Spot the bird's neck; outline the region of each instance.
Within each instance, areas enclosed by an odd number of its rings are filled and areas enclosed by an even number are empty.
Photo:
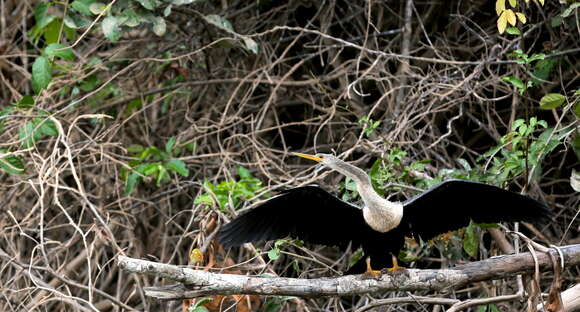
[[[364,218],[367,224],[376,231],[384,233],[396,227],[400,224],[403,214],[403,204],[396,202],[390,202],[382,197],[374,191],[370,178],[362,169],[352,166],[346,166],[346,164],[339,163],[336,167],[332,168],[345,175],[351,177],[355,182],[358,191],[365,204],[363,211]]]
[[[403,214],[403,204],[396,202],[391,202],[385,199],[373,190],[370,178],[361,170],[362,174],[353,177],[357,186],[358,191],[365,204],[363,211],[363,215],[368,225],[375,230],[383,233],[393,229],[400,224]]]

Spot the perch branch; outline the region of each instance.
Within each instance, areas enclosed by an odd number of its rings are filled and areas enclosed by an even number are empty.
[[[449,269],[433,270],[408,269],[399,274],[385,274],[379,279],[362,279],[356,275],[328,278],[303,279],[275,277],[266,277],[213,273],[172,265],[130,258],[125,256],[118,256],[117,263],[124,270],[131,273],[157,275],[181,283],[177,285],[144,288],[145,295],[160,299],[173,300],[220,294],[290,295],[307,297],[324,296],[358,295],[398,290],[403,291],[429,290],[440,291],[460,287],[467,284],[480,281],[504,278],[533,271],[535,266],[531,252],[493,257],[488,259],[457,266]],[[580,265],[580,244],[560,247],[566,267]],[[549,270],[552,266],[549,254],[537,252],[536,256],[540,270]],[[551,248],[548,252],[558,259],[558,252]]]

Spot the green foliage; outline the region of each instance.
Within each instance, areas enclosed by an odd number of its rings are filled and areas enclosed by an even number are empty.
[[[456,159],[460,168],[446,169],[441,169],[433,179],[422,178],[428,160],[415,161],[408,164],[407,153],[398,147],[392,147],[383,159],[377,159],[369,171],[369,175],[376,191],[382,195],[389,191],[402,189],[398,185],[412,185],[426,189],[444,180],[451,178],[472,180],[500,186],[519,177],[530,169],[535,168],[532,178],[538,179],[541,172],[541,163],[544,157],[565,141],[568,130],[563,129],[556,131],[552,128],[547,128],[546,122],[533,117],[528,122],[520,118],[514,122],[510,131],[500,139],[500,143],[478,158],[473,167],[464,159]],[[434,240],[434,244],[445,254],[451,258],[457,259],[462,258],[462,249],[469,257],[477,257],[481,233],[480,227],[495,227],[495,224],[481,224],[471,223],[461,234],[448,235],[441,239]],[[343,200],[352,200],[357,198],[356,185],[351,179],[345,178]],[[415,260],[418,256],[402,249],[399,259],[409,261]],[[580,154],[580,135],[578,139],[578,149]]]
[[[32,68],[32,86],[35,93],[39,93],[41,90],[46,88],[50,82],[52,78],[52,66],[49,61],[47,57],[41,56],[34,61]]]
[[[21,174],[25,172],[25,168],[23,158],[17,155],[9,155],[0,158],[0,168],[10,174]],[[2,148],[0,148],[0,155],[10,153],[10,150]]]
[[[469,256],[473,258],[477,257],[479,250],[480,234],[477,228],[473,222],[470,223],[465,229],[463,240],[463,249]]]
[[[540,108],[543,109],[552,109],[560,107],[565,101],[566,97],[560,94],[556,93],[549,93],[542,97],[540,101]]]
[[[500,185],[521,175],[532,167],[537,167],[532,178],[537,179],[541,171],[539,165],[545,156],[560,144],[564,138],[562,133],[554,133],[554,128],[547,128],[547,122],[540,120],[539,122],[536,117],[532,117],[527,124],[522,118],[514,121],[511,131],[502,137],[499,145],[493,148],[482,156],[479,160],[487,159],[486,165],[491,162],[491,166],[482,177],[484,181],[491,184]],[[546,129],[537,137],[533,134],[541,128]]]
[[[502,81],[508,82],[514,86],[522,96],[527,90],[527,89],[539,84],[540,80],[544,80],[548,78],[550,72],[555,63],[555,60],[545,60],[545,54],[540,53],[530,56],[519,49],[517,49],[507,55],[509,57],[516,58],[516,63],[530,68],[535,61],[536,72],[539,76],[534,75],[533,79],[526,81],[513,76],[507,76],[502,78]]]
[[[130,194],[134,191],[136,186],[145,178],[154,179],[158,188],[162,182],[170,182],[170,171],[185,177],[189,176],[189,172],[183,160],[175,159],[173,155],[179,154],[181,149],[175,146],[177,142],[175,138],[170,138],[166,144],[165,151],[153,146],[145,147],[138,145],[130,145],[127,149],[131,156],[138,159],[128,162],[131,167],[131,171],[124,171],[125,181],[125,193]]]
[[[38,141],[46,135],[49,136],[57,136],[58,132],[57,128],[53,121],[48,118],[32,118],[32,120],[28,122],[23,126],[19,128],[19,139],[22,140],[21,146],[25,148],[29,148],[33,147],[36,143]],[[45,112],[39,112],[43,115],[49,115]]]
[[[280,257],[281,253],[281,249],[283,246],[283,245],[287,244],[292,240],[288,239],[279,239],[274,243],[274,247],[270,250],[269,250],[267,254],[270,260],[273,261],[277,260]]]
[[[209,312],[209,310],[204,306],[205,304],[210,302],[213,301],[213,298],[203,298],[196,301],[195,304],[189,307],[188,312]]]
[[[218,205],[219,209],[226,212],[228,206],[232,209],[238,208],[239,204],[243,201],[256,196],[258,192],[262,189],[262,182],[258,179],[252,176],[248,170],[240,166],[237,170],[240,177],[239,181],[223,181],[217,184],[212,184],[208,181],[204,181],[204,188],[205,192],[197,197],[194,202],[196,204]]]
[[[475,311],[478,312],[500,312],[499,308],[494,304],[491,304],[487,305],[482,305],[477,307]]]
[[[281,311],[282,305],[285,302],[292,299],[293,299],[297,298],[293,296],[271,296],[266,300],[262,309],[262,311],[267,312],[276,312]]]
[[[365,126],[364,129],[365,136],[369,137],[380,125],[382,123],[379,121],[374,121],[366,116],[359,119],[359,124]]]

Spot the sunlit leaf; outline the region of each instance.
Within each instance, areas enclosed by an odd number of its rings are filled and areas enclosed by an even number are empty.
[[[496,7],[495,5],[496,13],[499,17],[500,16],[502,12],[506,9],[505,4],[505,0],[496,0]]]
[[[155,17],[155,19],[153,21],[153,32],[158,36],[163,36],[166,32],[166,28],[167,28],[165,20],[161,17]]]
[[[221,17],[218,15],[213,14],[211,15],[204,16],[204,18],[207,22],[216,26],[221,29],[231,33],[233,33],[233,27],[231,23],[226,19]]]
[[[258,54],[259,50],[259,46],[257,42],[256,43],[253,39],[246,37],[244,37],[243,40],[245,47],[248,50],[255,54]]]
[[[517,19],[514,12],[510,9],[506,9],[508,10],[504,11],[504,14],[506,14],[507,21],[513,26],[515,26],[517,21]]]
[[[570,184],[573,189],[577,192],[580,192],[580,173],[577,171],[573,169],[572,172],[570,179]]]
[[[542,97],[540,101],[540,108],[543,109],[553,109],[559,107],[564,103],[566,99],[563,95],[556,93],[549,93]]]
[[[509,0],[509,3],[512,8],[515,8],[517,4],[517,0]]]
[[[507,26],[507,20],[506,11],[503,11],[499,17],[497,21],[497,25],[499,33],[502,34],[503,34]]]
[[[120,19],[116,17],[112,16],[108,16],[102,21],[101,26],[101,28],[105,37],[112,41],[116,41],[119,39],[120,35],[119,27],[120,23]]]
[[[190,262],[193,264],[197,264],[203,262],[203,255],[202,251],[198,248],[194,248],[196,249],[192,249],[190,253]]]
[[[564,12],[560,15],[564,18],[566,18],[572,14],[576,9],[580,7],[580,2],[574,2],[576,3],[572,3],[566,10],[565,8]]]
[[[107,5],[103,3],[99,2],[97,2],[90,4],[89,7],[90,12],[96,15],[103,13],[107,8]]]
[[[526,17],[523,13],[517,12],[515,14],[516,16],[522,24],[525,24],[527,22],[527,18]]]

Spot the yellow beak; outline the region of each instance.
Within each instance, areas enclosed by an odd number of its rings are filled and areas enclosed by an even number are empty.
[[[317,162],[321,162],[323,159],[319,157],[312,155],[300,153],[293,152],[292,154],[296,156],[312,160]]]

